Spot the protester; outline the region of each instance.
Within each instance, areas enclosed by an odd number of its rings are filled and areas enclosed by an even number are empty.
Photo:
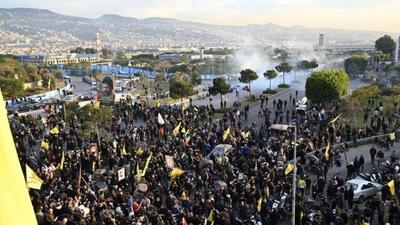
[[[214,108],[190,105],[183,113],[180,107],[165,106],[159,107],[137,102],[122,101],[114,106],[111,128],[99,123],[99,129],[109,133],[103,136],[94,130],[88,139],[78,134],[85,122],[76,116],[66,121],[63,110],[55,110],[44,118],[37,116],[14,116],[10,120],[22,166],[27,164],[44,180],[40,190],[29,189],[39,224],[242,224],[281,224],[290,218],[293,168],[292,163],[295,145],[299,160],[297,166],[298,182],[296,224],[346,224],[350,217],[357,224],[365,220],[373,220],[374,214],[371,210],[379,211],[379,224],[382,214],[389,216],[390,224],[400,220],[395,216],[400,212],[396,204],[392,202],[387,213],[380,208],[363,209],[357,204],[353,205],[354,189],[344,186],[345,180],[339,176],[342,158],[334,158],[333,146],[337,140],[344,143],[383,132],[383,128],[374,126],[365,130],[355,131],[348,125],[331,121],[338,115],[319,104],[309,105],[305,112],[299,112],[289,104],[299,96],[297,91],[287,99],[262,99],[260,118],[261,122],[249,121],[252,108],[246,105],[242,111],[234,109],[227,113],[219,120],[214,119]],[[361,155],[347,164],[347,180],[365,170],[365,158]],[[387,182],[395,177],[395,163],[382,166],[383,182]],[[293,128],[277,130],[272,125],[278,123],[295,124],[297,128],[297,142],[293,141],[295,133]],[[214,154],[213,149],[221,144],[226,144],[223,155]],[[370,151],[371,162],[380,157],[373,146]],[[334,161],[337,168],[334,178],[328,172]],[[382,193],[382,199],[392,199],[389,193]]]

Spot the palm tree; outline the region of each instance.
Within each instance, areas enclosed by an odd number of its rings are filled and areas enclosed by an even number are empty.
[[[271,85],[272,78],[273,80],[276,76],[277,78],[277,74],[275,70],[268,70],[263,74],[265,78],[269,80],[269,90],[272,90]]]

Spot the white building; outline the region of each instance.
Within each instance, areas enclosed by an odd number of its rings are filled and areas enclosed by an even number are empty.
[[[319,34],[319,48],[323,48],[325,45],[325,35],[323,34]]]

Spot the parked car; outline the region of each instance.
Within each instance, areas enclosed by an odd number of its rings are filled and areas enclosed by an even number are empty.
[[[378,193],[383,186],[380,184],[364,180],[359,177],[357,177],[357,178],[349,180],[346,182],[346,186],[348,187],[352,186],[354,191],[354,194],[353,201],[362,202],[367,198],[374,196]]]

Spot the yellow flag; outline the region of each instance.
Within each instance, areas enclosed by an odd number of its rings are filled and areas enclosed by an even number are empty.
[[[263,197],[259,197],[261,198],[258,200],[257,208],[257,212],[260,212],[261,210]]]
[[[160,101],[158,100],[156,100],[156,107],[160,107],[161,105]]]
[[[183,191],[181,197],[182,200],[189,200],[189,198],[186,191]]]
[[[328,123],[334,123],[339,119],[342,114],[340,114],[337,116]]]
[[[43,139],[41,142],[41,149],[47,151],[49,148],[49,143]]]
[[[136,154],[135,152],[136,156],[141,156],[143,153],[143,151],[141,147],[139,147],[136,152]]]
[[[60,170],[63,170],[64,163],[65,157],[64,155],[64,151],[62,151],[62,155],[60,165]]]
[[[124,145],[121,151],[122,156],[124,156],[128,155],[126,151],[125,145]]]
[[[100,102],[98,99],[94,106],[97,110],[98,109],[100,108]]]
[[[290,162],[287,166],[286,170],[285,171],[285,175],[287,175],[291,172],[293,171],[294,167]]]
[[[152,157],[152,153],[150,153],[150,154],[146,161],[145,166],[143,170],[142,176],[145,176],[147,170]]]
[[[135,174],[136,180],[137,178],[140,182],[142,176],[142,172],[139,167],[139,163],[137,163],[136,166],[136,176]]]
[[[211,210],[207,220],[210,222],[214,222],[214,212],[215,211]]]
[[[176,137],[178,134],[181,126],[181,122],[174,128],[173,133],[173,135]]]
[[[26,183],[28,188],[36,189],[40,190],[43,182],[41,178],[37,176],[33,170],[27,165],[26,166]]]
[[[394,180],[392,180],[386,184],[389,186],[390,193],[393,195],[395,195],[395,185]]]
[[[249,137],[250,133],[250,131],[249,131],[247,132],[246,132],[244,137],[247,139]]]
[[[180,169],[176,167],[175,167],[171,170],[170,175],[173,179],[174,178],[179,176],[183,174],[184,172],[185,174],[185,171]]]
[[[394,132],[389,134],[389,139],[392,141],[396,140],[395,139],[395,133]]]
[[[50,130],[50,133],[53,134],[58,134],[59,133],[59,129],[58,126],[56,126]]]
[[[1,158],[0,168],[0,224],[9,225],[17,224],[30,225],[37,225],[36,219],[24,177],[18,158],[10,128],[2,95],[0,90],[0,160]]]
[[[181,130],[181,133],[185,134],[186,132],[186,130],[184,126]]]
[[[223,141],[225,141],[225,140],[228,136],[230,133],[230,127],[228,127],[228,129],[224,131],[223,136]]]
[[[330,143],[328,140],[328,143],[326,147],[326,149],[324,155],[326,160],[329,160],[329,155],[330,147]]]

